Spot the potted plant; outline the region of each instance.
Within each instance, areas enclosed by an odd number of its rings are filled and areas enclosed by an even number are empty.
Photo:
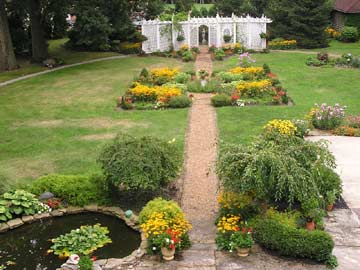
[[[333,191],[329,191],[327,192],[325,197],[326,205],[326,210],[328,211],[332,211],[334,206],[334,204],[336,200],[336,194],[334,190]]]
[[[237,251],[237,255],[241,257],[245,257],[249,255],[250,250],[254,243],[251,233],[252,233],[252,229],[250,228],[243,227],[242,229],[234,233],[230,236],[231,245],[231,249],[236,249]]]
[[[158,235],[152,239],[154,245],[158,246],[161,250],[162,258],[167,261],[173,260],[176,250],[176,245],[180,243],[180,239],[178,238],[178,234],[170,229],[169,228],[166,232]]]
[[[229,43],[231,41],[232,37],[231,35],[224,35],[223,38],[225,43]]]
[[[180,42],[184,41],[185,39],[186,38],[182,35],[178,35],[177,37],[177,41]]]
[[[264,32],[263,32],[259,34],[261,39],[266,39],[267,38],[267,34]]]
[[[324,211],[319,208],[319,202],[316,198],[312,198],[302,203],[303,216],[305,217],[306,223],[306,229],[310,231],[314,230],[316,226],[316,223],[319,222],[324,215]]]
[[[206,70],[201,70],[198,72],[201,80],[205,80],[206,78],[209,74]]]

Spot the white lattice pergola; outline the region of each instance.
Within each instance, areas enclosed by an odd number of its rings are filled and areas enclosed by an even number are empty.
[[[187,44],[189,47],[200,46],[199,33],[199,28],[205,25],[208,29],[208,46],[222,47],[223,43],[223,38],[225,34],[231,36],[231,43],[239,42],[248,48],[258,50],[266,48],[266,41],[260,37],[260,33],[266,33],[267,24],[273,22],[268,18],[264,16],[258,18],[254,18],[249,16],[243,17],[238,17],[234,15],[231,17],[222,17],[218,15],[215,17],[206,17],[198,18],[189,16],[187,21],[180,22],[181,30],[175,30],[174,26],[172,21],[146,20],[134,23],[141,26],[142,34],[147,37],[147,41],[143,42],[142,49],[147,53],[158,51],[166,51],[173,47],[176,51],[183,45]],[[177,37],[181,34],[185,39],[182,41],[177,41]]]

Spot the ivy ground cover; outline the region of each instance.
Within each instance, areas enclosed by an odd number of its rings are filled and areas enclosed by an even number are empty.
[[[225,107],[217,109],[218,119],[218,125],[220,132],[220,138],[222,142],[241,143],[249,143],[254,135],[259,134],[266,123],[275,118],[286,119],[303,118],[316,103],[325,103],[332,104],[339,103],[347,105],[347,115],[359,115],[360,111],[359,102],[360,98],[360,94],[358,90],[358,83],[360,79],[360,74],[358,70],[354,69],[335,69],[331,68],[317,69],[312,69],[305,65],[304,61],[307,56],[300,53],[284,53],[256,54],[252,55],[256,60],[255,65],[260,67],[266,62],[271,68],[272,72],[276,73],[284,88],[289,89],[288,93],[295,102],[295,106],[252,106],[239,108],[233,107]],[[221,62],[214,62],[214,70],[225,70],[237,66],[239,61],[237,57],[233,57]]]
[[[39,176],[50,173],[69,174],[77,174],[92,173],[100,171],[96,158],[105,141],[111,139],[120,131],[124,131],[133,135],[145,134],[152,135],[169,140],[175,139],[175,145],[181,150],[183,149],[185,128],[187,120],[187,109],[182,109],[163,111],[116,111],[116,101],[118,96],[124,94],[133,78],[138,75],[142,67],[153,68],[159,68],[167,66],[180,67],[184,72],[193,69],[193,63],[187,64],[177,60],[154,57],[128,57],[130,58],[102,62],[80,66],[59,71],[16,83],[0,89],[0,190],[19,183],[28,183]]]

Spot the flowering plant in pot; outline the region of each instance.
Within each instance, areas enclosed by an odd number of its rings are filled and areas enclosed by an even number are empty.
[[[169,261],[174,259],[174,254],[175,256],[176,249],[181,242],[181,240],[178,236],[178,233],[170,229],[169,228],[166,232],[152,238],[152,242],[154,246],[158,246],[161,250],[162,255],[164,260],[165,260]]]
[[[319,201],[315,198],[311,198],[302,203],[302,207],[303,217],[305,218],[306,222],[306,229],[311,231],[315,229],[316,225],[316,223],[320,222],[321,220],[324,216],[324,212],[323,210],[319,208]]]
[[[254,243],[254,241],[252,237],[252,229],[249,227],[243,227],[238,231],[234,232],[230,237],[230,241],[231,251],[236,248],[238,256],[243,257],[245,257],[249,255],[250,250]]]
[[[326,206],[326,210],[328,211],[332,211],[334,206],[334,204],[336,200],[336,192],[333,190],[331,191],[326,192],[325,198]]]

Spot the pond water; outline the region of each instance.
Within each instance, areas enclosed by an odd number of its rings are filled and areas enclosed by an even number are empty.
[[[108,244],[91,254],[97,257],[97,259],[112,258],[121,258],[130,254],[139,247],[141,240],[140,234],[129,227],[121,220],[115,217],[96,213],[85,213],[83,214],[71,215],[43,220],[28,224],[8,232],[0,234],[0,270],[2,264],[7,266],[6,270],[53,270],[59,267],[65,261],[52,254],[47,255],[47,251],[52,244],[49,240],[58,236],[69,232],[73,229],[77,229],[82,225],[93,225],[99,223],[109,229],[109,235],[113,243]]]

